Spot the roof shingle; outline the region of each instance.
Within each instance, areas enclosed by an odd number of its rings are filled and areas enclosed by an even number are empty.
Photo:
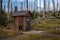
[[[19,12],[15,12],[12,16],[25,16],[27,13],[28,12],[30,11],[17,11]]]

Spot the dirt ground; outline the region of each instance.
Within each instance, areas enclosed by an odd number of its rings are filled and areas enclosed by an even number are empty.
[[[21,35],[19,34],[13,37],[1,38],[0,40],[17,40],[21,37],[26,36],[24,35],[34,34],[38,34],[47,35],[59,37],[60,35],[57,35],[49,34],[44,31],[39,31],[33,30],[33,31],[21,32],[24,34]]]

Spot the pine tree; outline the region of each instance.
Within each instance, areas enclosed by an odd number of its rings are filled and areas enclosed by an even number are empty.
[[[7,13],[6,15],[4,11],[2,11],[2,13],[0,17],[0,26],[5,26],[6,28],[8,21],[7,22],[8,17],[7,19]]]

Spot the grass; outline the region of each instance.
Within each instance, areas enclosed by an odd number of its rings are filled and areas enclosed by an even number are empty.
[[[59,35],[60,35],[60,30],[56,29],[58,30],[50,29],[45,32],[52,34]]]
[[[31,35],[27,35],[20,38],[19,40],[60,40],[60,38],[59,38],[52,36],[45,35],[35,34],[29,34]]]
[[[14,30],[10,29],[10,31],[4,27],[2,27],[4,28],[0,27],[0,38],[11,37],[19,34],[23,34],[22,33],[17,31],[18,30]]]
[[[3,38],[10,37],[14,36],[18,34],[22,34],[16,30],[15,31],[13,27],[14,27],[11,23],[11,25],[6,26],[8,27],[0,26],[0,38]]]
[[[56,19],[46,19],[44,20],[40,20],[39,22],[39,20],[36,22],[32,22],[31,27],[32,25],[32,29],[37,30],[48,30],[55,27],[60,27],[60,20]]]
[[[33,23],[32,21],[32,26],[33,30],[38,30],[47,31],[48,33],[55,34],[59,34],[60,36],[60,19],[44,19],[46,20],[41,20]],[[56,30],[56,28],[57,28],[57,29]]]

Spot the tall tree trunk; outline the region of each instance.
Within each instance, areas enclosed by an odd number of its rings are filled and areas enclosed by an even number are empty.
[[[12,0],[11,2],[11,16],[12,14]]]
[[[21,6],[20,7],[21,11],[23,11],[23,2],[20,2]]]
[[[15,0],[14,5],[14,13],[17,12],[18,8],[17,5],[17,1]]]
[[[53,9],[54,13],[53,13],[55,17],[55,4],[54,0],[52,0],[53,5]]]
[[[37,2],[38,4],[37,0],[35,0],[35,13],[37,10]]]
[[[58,0],[57,1],[57,13],[58,11]]]
[[[10,0],[8,0],[8,14],[9,12]]]
[[[50,11],[50,0],[48,0],[48,11]]]
[[[34,13],[35,11],[35,0],[34,1]]]
[[[43,17],[45,20],[46,14],[46,1],[44,0],[44,10]]]
[[[2,8],[2,1],[4,0],[0,0],[0,14],[1,16]]]
[[[4,13],[6,9],[6,5],[4,5]]]
[[[27,11],[28,9],[28,0],[26,0],[27,6]]]
[[[2,10],[2,0],[1,1],[1,12]]]
[[[58,10],[58,0],[57,1],[57,13],[55,14],[59,15]]]
[[[41,0],[40,1],[40,6],[41,8]],[[41,9],[40,8],[40,13],[41,13]]]

